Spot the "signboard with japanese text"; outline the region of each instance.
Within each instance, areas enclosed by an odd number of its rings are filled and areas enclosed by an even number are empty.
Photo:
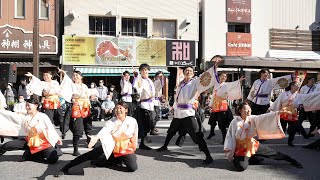
[[[226,47],[227,52],[226,55],[229,56],[251,56],[252,52],[252,45],[251,34],[249,33],[236,33],[228,32],[227,35],[227,45],[226,43],[227,49]]]
[[[183,41],[173,40],[169,40],[166,42],[167,58],[167,66],[195,66],[195,42],[193,41]]]
[[[28,32],[21,28],[15,27],[9,25],[5,25],[0,27],[0,53],[19,53],[32,54],[33,52],[33,32]],[[52,35],[39,35],[39,53],[42,54],[57,54],[57,37]]]
[[[226,10],[227,16],[227,22],[242,23],[251,23],[251,0],[227,0],[227,6]]]
[[[181,57],[175,52],[181,51],[183,53],[183,58],[193,58],[193,66],[195,61],[195,41],[175,41],[176,43],[183,42],[187,51],[184,52],[185,49],[172,49],[171,40],[160,40],[146,39],[128,38],[106,37],[93,37],[63,36],[63,65],[97,65],[120,66],[138,66],[143,63],[147,63],[151,66],[166,66],[168,63],[168,54],[173,52],[177,59]],[[182,64],[180,65],[176,64],[174,66],[185,66]],[[180,48],[176,46],[174,42],[174,48]],[[172,60],[172,55],[170,55],[170,60]]]

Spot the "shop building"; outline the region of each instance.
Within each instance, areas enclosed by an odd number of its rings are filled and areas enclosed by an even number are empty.
[[[143,63],[148,63],[151,67],[150,77],[158,71],[163,71],[166,76],[167,81],[164,90],[166,96],[168,96],[169,89],[174,89],[175,81],[176,67],[180,67],[188,65],[194,66],[196,65],[199,30],[199,4],[198,0],[183,1],[183,0],[164,1],[160,0],[147,1],[129,0],[93,0],[89,1],[65,0],[63,4],[64,6],[64,33],[62,46],[63,50],[61,61],[63,67],[70,70],[75,69],[81,71],[85,77],[85,83],[96,82],[100,79],[106,80],[108,84],[114,84],[119,91],[120,89],[119,82],[123,71],[127,70],[132,73],[133,68],[138,69],[139,65]]]

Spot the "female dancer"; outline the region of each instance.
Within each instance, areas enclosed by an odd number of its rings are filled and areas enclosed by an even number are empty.
[[[58,177],[67,174],[69,169],[88,160],[92,160],[91,163],[95,165],[102,166],[108,166],[115,165],[122,162],[126,165],[126,171],[133,172],[138,169],[137,165],[135,151],[137,146],[138,134],[138,127],[137,123],[135,119],[127,115],[128,111],[128,107],[126,103],[122,102],[118,102],[116,106],[115,111],[116,116],[109,120],[96,136],[92,136],[89,148],[93,147],[100,138],[100,140],[102,145],[96,147],[92,150],[76,158],[63,167],[58,173],[53,176]],[[102,156],[105,155],[105,157]]]
[[[244,79],[244,77],[241,77],[238,81],[232,82],[226,82],[227,78],[227,74],[224,72],[222,72],[219,77],[219,84],[215,86],[214,87],[211,100],[211,111],[212,111],[208,122],[211,127],[209,136],[206,138],[209,139],[215,135],[214,130],[217,123],[215,122],[218,122],[219,129],[221,130],[222,136],[222,143],[224,143],[225,137],[227,132],[227,128],[233,117],[231,110],[228,106],[228,104],[227,99],[231,100],[240,99],[242,96],[241,83]]]
[[[0,110],[0,115],[2,124],[0,128],[0,135],[7,136],[19,136],[20,129],[23,129],[27,136],[23,139],[17,139],[6,143],[1,146],[0,151],[0,155],[3,155],[6,151],[21,150],[26,150],[23,154],[23,160],[27,160],[38,161],[44,160],[51,164],[56,163],[58,159],[58,151],[61,152],[55,148],[57,142],[60,146],[62,143],[58,134],[55,129],[53,125],[47,115],[38,111],[39,101],[36,99],[32,98],[27,100],[26,106],[27,112],[26,116],[17,114],[9,111],[4,110]]]
[[[64,126],[64,130],[63,135],[70,129],[73,134],[73,148],[74,146],[73,156],[77,156],[81,154],[78,152],[79,141],[83,134],[84,127],[84,123],[90,123],[82,120],[88,116],[90,112],[90,108],[89,93],[87,85],[83,84],[82,81],[83,78],[80,71],[74,71],[72,75],[72,80],[67,76],[65,71],[59,69],[59,73],[64,77],[61,83],[61,95],[66,101],[71,102],[71,105],[67,107],[65,114]],[[86,134],[90,134],[90,132],[86,132]],[[90,129],[92,128],[87,128]]]
[[[227,134],[224,146],[224,151],[230,161],[233,160],[233,162],[238,171],[243,171],[247,168],[249,164],[257,164],[261,161],[256,157],[258,156],[278,160],[284,160],[289,162],[298,168],[302,168],[302,165],[292,158],[282,153],[273,150],[264,144],[260,144],[257,140],[253,138],[257,135],[263,139],[269,139],[284,138],[284,134],[282,130],[279,126],[279,112],[273,112],[261,115],[251,115],[251,109],[248,103],[244,102],[239,104],[236,114],[239,115],[234,118],[230,124]]]

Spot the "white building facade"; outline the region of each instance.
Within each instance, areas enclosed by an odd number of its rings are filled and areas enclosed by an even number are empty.
[[[290,30],[315,32],[319,31],[320,21],[320,3],[316,0],[235,0],[202,0],[203,39],[202,43],[203,49],[203,59],[207,61],[216,54],[227,55],[228,48],[227,32],[235,32],[230,26],[239,24],[240,23],[227,22],[227,1],[232,1],[236,4],[246,3],[250,3],[251,20],[246,27],[242,28],[240,26],[240,31],[236,31],[242,33],[243,29],[246,28],[246,33],[251,35],[251,52],[250,56],[257,57],[291,58],[304,59],[319,59],[319,56],[312,52],[312,49],[303,49],[301,53],[298,49],[294,49],[297,53],[290,51],[276,51],[272,52],[273,49],[269,47],[271,42],[270,33],[270,29]],[[241,23],[242,25],[247,23]],[[280,50],[283,48],[277,48]]]

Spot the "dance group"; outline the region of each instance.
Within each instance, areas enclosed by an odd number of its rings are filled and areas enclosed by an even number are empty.
[[[73,134],[73,155],[77,157],[66,165],[53,176],[58,177],[69,173],[69,169],[88,160],[95,166],[106,167],[114,165],[124,164],[124,171],[133,172],[138,169],[137,160],[135,149],[151,150],[145,143],[146,136],[155,128],[154,111],[158,111],[157,102],[161,93],[163,83],[160,79],[156,84],[149,77],[149,65],[141,64],[138,72],[134,71],[134,79],[132,85],[129,81],[131,73],[125,72],[121,80],[122,93],[122,100],[116,104],[114,117],[107,121],[105,125],[97,135],[91,135],[91,122],[86,120],[90,113],[90,105],[88,88],[82,81],[81,71],[74,71],[71,80],[64,70],[59,69],[61,84],[52,79],[52,72],[44,72],[44,81],[41,81],[30,73],[26,74],[31,80],[27,88],[28,94],[42,96],[44,113],[38,111],[40,101],[36,98],[27,99],[26,106],[27,114],[23,115],[4,110],[5,104],[4,97],[0,93],[0,117],[1,121],[0,136],[10,137],[14,139],[5,143],[0,147],[0,157],[7,151],[20,150],[25,150],[22,156],[23,160],[30,160],[39,162],[56,163],[62,154],[59,148],[66,132],[70,129]],[[223,71],[218,75],[218,65],[224,58],[218,55],[212,58],[214,65],[198,77],[194,78],[194,71],[192,67],[185,67],[184,72],[184,79],[177,87],[173,106],[174,116],[167,133],[164,145],[156,151],[164,151],[168,149],[169,142],[178,131],[180,136],[188,133],[193,141],[206,156],[202,164],[208,164],[213,162],[204,137],[203,125],[196,119],[197,111],[194,103],[201,93],[213,87],[211,107],[212,112],[209,121],[211,129],[208,139],[214,136],[214,129],[217,123],[222,134],[225,152],[229,160],[233,162],[238,171],[243,171],[251,164],[258,164],[264,159],[260,157],[287,161],[297,167],[302,168],[301,164],[287,155],[273,150],[264,144],[257,141],[254,137],[264,140],[284,138],[286,128],[289,135],[288,145],[293,146],[292,142],[297,131],[307,138],[308,136],[301,125],[302,121],[298,115],[297,107],[306,116],[312,112],[320,109],[320,93],[314,85],[301,88],[304,93],[297,95],[301,82],[296,80],[296,74],[268,79],[268,70],[260,70],[260,79],[255,81],[246,101],[239,103],[234,118],[226,100],[236,100],[242,98],[241,82],[245,79],[242,77],[234,82],[226,82],[227,76]],[[132,87],[140,94],[140,105],[138,116],[132,118]],[[93,149],[81,155],[78,150],[79,142],[84,130],[87,137],[88,147]],[[283,92],[270,107],[270,96],[272,88],[286,88]],[[53,115],[59,115],[61,137],[57,132],[53,124]],[[60,97],[69,103],[64,116],[62,116]],[[312,124],[311,132],[318,126]],[[138,138],[142,139],[138,145]],[[96,144],[100,139],[100,145]]]

